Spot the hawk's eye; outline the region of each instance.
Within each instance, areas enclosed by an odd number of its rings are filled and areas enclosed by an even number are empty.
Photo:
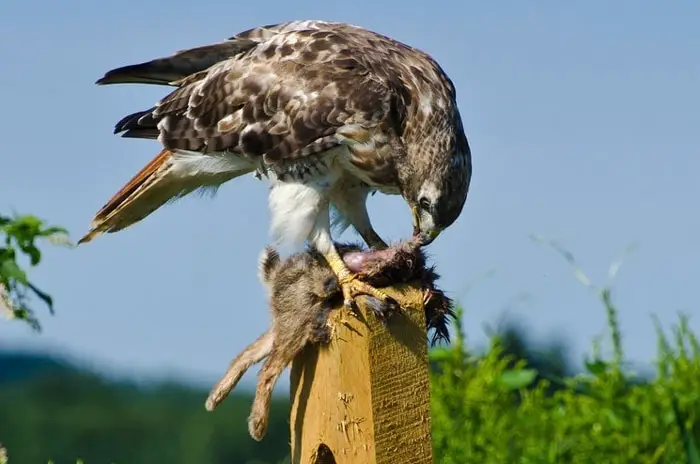
[[[429,210],[431,206],[430,202],[427,198],[423,197],[419,199],[419,207],[424,210]]]

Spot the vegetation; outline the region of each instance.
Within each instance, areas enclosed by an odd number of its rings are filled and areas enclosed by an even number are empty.
[[[697,443],[700,436],[700,344],[689,328],[687,317],[682,316],[678,325],[673,327],[670,341],[656,320],[658,354],[656,364],[657,376],[652,379],[643,379],[626,370],[616,307],[613,303],[611,283],[621,264],[621,259],[611,265],[607,286],[597,288],[577,265],[572,254],[554,242],[532,237],[551,246],[571,264],[579,281],[598,293],[606,313],[613,353],[611,359],[602,358],[596,345],[593,354],[585,363],[586,373],[566,377],[545,364],[535,369],[523,350],[513,350],[512,337],[494,336],[486,353],[475,357],[466,346],[462,327],[458,316],[453,345],[432,350],[432,411],[434,448],[441,464],[478,463],[677,463],[700,464]]]
[[[452,345],[435,348],[431,353],[433,439],[437,464],[485,463],[677,463],[700,464],[697,444],[700,438],[700,344],[683,316],[668,336],[658,325],[656,376],[644,379],[626,370],[620,332],[610,286],[598,289],[577,269],[580,280],[599,293],[608,318],[612,353],[608,360],[595,349],[585,364],[586,372],[572,376],[556,351],[549,356],[536,356],[518,332],[511,330],[493,336],[487,349],[479,354],[467,345],[459,318],[454,325]],[[248,393],[235,393],[214,413],[205,412],[203,405],[207,392],[182,385],[166,384],[146,387],[124,382],[109,382],[96,375],[56,359],[0,352],[0,440],[10,452],[0,446],[0,464],[42,463],[54,458],[55,463],[75,463],[81,457],[86,464],[101,463],[137,464],[158,462],[196,464],[213,463],[270,464],[288,462],[288,399],[282,394],[273,402],[267,436],[260,444],[249,438],[246,421],[252,398]],[[46,228],[35,218],[25,216],[13,219],[0,218],[0,231],[5,234],[5,247],[0,249],[0,278],[12,315],[39,325],[25,298],[28,290],[51,306],[51,298],[32,285],[16,260],[20,251],[35,265],[41,258],[34,241],[64,232],[56,228]],[[559,249],[571,263],[574,258]]]
[[[10,464],[46,463],[51,458],[57,464],[75,463],[78,457],[88,464],[221,463],[276,464],[288,454],[288,426],[289,405],[287,399],[277,399],[272,403],[268,435],[261,443],[252,440],[248,434],[246,419],[252,402],[252,395],[239,393],[231,396],[212,414],[204,409],[206,391],[175,384],[164,384],[145,387],[126,382],[112,382],[59,360],[16,353],[6,353],[0,357],[0,437],[7,450]]]
[[[482,356],[472,356],[464,344],[464,336],[459,326],[453,346],[435,350],[431,355],[434,366],[432,377],[432,411],[434,448],[441,464],[484,463],[684,463],[693,464],[700,463],[695,443],[700,436],[700,349],[697,338],[688,330],[687,319],[682,318],[671,343],[663,333],[659,332],[658,378],[645,380],[624,372],[618,355],[612,361],[595,357],[586,363],[587,373],[576,376],[561,378],[543,375],[506,351],[500,337],[493,337],[488,351]]]
[[[42,328],[39,321],[30,305],[31,295],[36,296],[48,306],[49,310],[53,315],[53,305],[52,298],[29,280],[26,272],[21,265],[22,258],[28,258],[30,266],[36,266],[41,262],[42,254],[36,243],[41,239],[46,239],[55,244],[69,245],[65,229],[58,227],[48,227],[37,217],[30,215],[16,216],[12,218],[0,215],[0,312],[9,317],[26,321],[34,329],[38,331]]]

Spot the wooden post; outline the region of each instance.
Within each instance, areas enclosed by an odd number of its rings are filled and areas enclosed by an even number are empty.
[[[419,283],[386,289],[389,294],[409,303],[384,326],[365,305],[364,296],[357,299],[361,314],[359,318],[343,307],[332,313],[333,339],[328,346],[308,346],[291,365],[291,391],[292,407],[290,420],[292,464],[432,464],[430,401],[425,313]]]

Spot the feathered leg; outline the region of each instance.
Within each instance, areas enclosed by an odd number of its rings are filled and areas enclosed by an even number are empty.
[[[369,189],[367,185],[362,183],[356,183],[351,185],[347,185],[340,188],[336,188],[336,191],[342,191],[342,194],[337,194],[332,196],[332,202],[339,215],[333,223],[340,233],[348,225],[352,225],[368,246],[377,250],[386,249],[388,246],[384,240],[379,236],[372,226],[366,206],[367,197],[369,193]]]
[[[271,229],[273,236],[295,243],[302,243],[307,239],[324,256],[337,278],[342,290],[346,306],[352,307],[354,297],[361,295],[373,296],[390,307],[397,307],[397,302],[382,291],[358,279],[356,274],[352,273],[344,263],[331,237],[330,210],[331,192],[337,181],[331,172],[327,177],[316,179],[310,184],[291,182],[273,182],[269,197],[271,213]]]
[[[351,272],[344,262],[333,241],[330,234],[329,212],[327,208],[325,213],[319,213],[316,226],[314,244],[318,251],[324,256],[332,270],[337,277],[343,294],[345,307],[353,307],[353,301],[356,296],[363,295],[371,296],[379,300],[392,309],[396,309],[399,306],[397,301],[388,295],[383,291],[359,279],[357,274]]]

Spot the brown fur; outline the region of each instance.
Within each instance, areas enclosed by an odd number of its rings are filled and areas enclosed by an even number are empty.
[[[342,304],[342,294],[337,279],[322,255],[312,248],[282,260],[273,248],[267,247],[260,258],[260,278],[267,290],[272,317],[271,327],[233,360],[224,376],[213,388],[205,404],[207,410],[212,411],[221,403],[251,366],[267,358],[259,374],[255,397],[248,421],[250,435],[257,441],[262,440],[267,428],[271,395],[276,382],[283,371],[308,343],[327,343],[330,338],[330,329],[327,323],[329,311]],[[365,251],[357,245],[346,244],[337,246],[346,264],[371,285],[386,286],[419,279],[423,281],[426,293],[425,307],[428,330],[435,330],[431,343],[435,344],[440,338],[449,341],[448,317],[454,316],[451,300],[434,286],[438,276],[431,267],[427,267],[425,256],[416,242],[406,241],[380,251]],[[389,308],[383,306],[381,302],[370,297],[374,311],[379,317],[385,317]]]
[[[217,407],[235,386],[246,371],[254,364],[267,357],[259,375],[254,403],[249,420],[249,432],[254,439],[261,440],[267,427],[269,404],[274,385],[284,369],[308,343],[320,343],[329,341],[330,332],[326,322],[329,309],[342,303],[342,295],[336,278],[328,266],[319,265],[318,256],[310,253],[298,253],[284,260],[280,259],[276,251],[268,246],[260,259],[260,277],[268,292],[273,317],[271,327],[232,361],[228,370],[212,391],[204,407],[210,411]]]
[[[455,316],[453,308],[453,301],[435,284],[440,277],[433,266],[428,266],[427,259],[418,239],[414,238],[399,243],[382,250],[365,250],[356,245],[338,245],[339,251],[351,272],[357,272],[359,278],[375,287],[382,287],[419,280],[423,283],[425,295],[424,300],[424,306],[428,331],[433,331],[431,342],[432,346],[441,340],[449,343],[449,333],[448,329],[449,319]],[[389,309],[382,306],[382,302],[370,298],[375,301],[371,305],[378,308],[375,312],[381,315]]]

